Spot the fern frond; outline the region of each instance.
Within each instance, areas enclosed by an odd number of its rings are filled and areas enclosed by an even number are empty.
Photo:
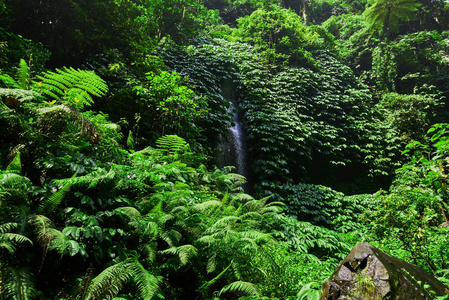
[[[181,266],[186,265],[192,258],[197,256],[198,252],[197,248],[191,245],[181,245],[183,246],[176,247],[172,247],[163,251],[160,252],[163,254],[169,254],[178,256],[180,260],[181,264]]]
[[[15,173],[8,173],[4,174],[0,174],[0,189],[13,189],[26,190],[32,186],[31,181],[26,177],[19,175]]]
[[[98,76],[93,71],[77,70],[70,68],[65,68],[63,69],[56,69],[56,72],[47,72],[37,78],[41,80],[39,92],[50,98],[63,100],[77,107],[83,108],[85,105],[90,106],[93,102],[92,96],[103,96],[108,90],[108,88],[105,81]]]
[[[236,281],[232,283],[227,285],[220,290],[219,295],[220,297],[223,293],[230,292],[242,292],[247,294],[251,296],[260,297],[261,295],[256,285],[252,283],[243,281]]]
[[[210,200],[212,201],[207,201],[202,203],[196,204],[193,207],[193,209],[203,213],[205,213],[208,211],[215,211],[216,208],[223,206],[223,203],[217,200]]]
[[[19,104],[25,102],[30,101],[37,98],[40,95],[36,92],[31,90],[27,90],[15,88],[0,88],[0,97],[1,95],[4,100],[3,101],[6,105],[8,101],[13,102],[18,102]]]
[[[207,245],[210,246],[216,243],[216,239],[212,236],[211,235],[208,235],[204,236],[198,239],[197,240],[198,243],[202,243]]]
[[[182,138],[176,135],[165,135],[157,140],[156,143],[157,147],[168,155],[174,155],[175,153],[180,151],[184,149],[188,145],[186,141]]]
[[[141,213],[136,208],[132,207],[121,207],[114,210],[114,213],[125,216],[129,219],[134,221],[141,217]]]
[[[45,216],[41,215],[33,215],[31,220],[30,220],[32,225],[35,227],[37,232],[44,232],[53,227],[53,224],[51,220]]]
[[[217,282],[227,271],[232,265],[232,261],[225,269],[212,279],[206,282],[202,285],[201,286],[198,290],[198,291],[202,292],[206,292],[209,288],[211,286]]]
[[[215,252],[213,255],[209,257],[207,262],[206,269],[207,273],[211,273],[215,271],[217,266],[217,255]]]
[[[177,243],[178,244],[182,236],[178,231],[174,230],[170,230],[163,232],[161,235],[162,240],[164,240],[170,247],[174,247]]]
[[[69,184],[74,185],[87,186],[88,188],[92,188],[96,186],[101,182],[113,179],[116,177],[116,173],[113,167],[108,171],[100,168],[96,171],[88,174],[84,176],[72,177],[72,178],[56,180],[55,181],[56,184],[66,185]]]
[[[45,231],[40,231],[38,237],[38,241],[42,244],[46,246],[48,250],[55,250],[61,254],[68,254],[72,256],[76,255],[80,250],[79,244],[76,241],[68,239],[70,238],[62,232],[56,229],[52,228],[46,228]]]
[[[21,89],[21,87],[16,80],[13,79],[10,75],[6,74],[0,74],[0,82],[5,86],[8,88],[15,89]]]
[[[301,287],[303,288],[298,292],[297,297],[298,300],[319,300],[321,295],[321,285],[315,282],[311,282]]]
[[[31,240],[25,236],[20,234],[9,232],[11,231],[18,227],[19,223],[5,223],[0,225],[0,248],[4,248],[10,252],[11,253],[12,253],[16,250],[15,244],[19,244],[23,243],[28,242],[32,245],[33,244]]]
[[[156,258],[157,250],[157,243],[155,242],[151,242],[153,243],[146,243],[140,244],[138,248],[140,251],[143,256],[144,254],[144,258],[151,262]]]
[[[132,275],[128,267],[129,262],[125,261],[113,265],[107,268],[94,278],[92,279],[91,284],[88,289],[87,294],[86,300],[106,299],[110,299],[117,295],[123,287],[130,279]]]
[[[50,197],[42,202],[37,210],[38,213],[47,212],[53,212],[56,208],[61,202],[64,197],[69,190],[72,185],[70,182],[66,184],[63,187]],[[71,179],[75,178],[77,174],[77,172],[75,172]]]
[[[18,150],[14,158],[9,164],[6,169],[6,171],[16,173],[20,175],[22,174],[21,158],[20,157],[21,153]]]
[[[151,300],[157,294],[159,290],[160,280],[156,277],[148,272],[148,271],[136,260],[126,265],[132,275],[132,280],[137,286],[138,291],[140,295],[139,299],[147,300]]]
[[[0,270],[1,285],[0,294],[0,299],[24,300],[35,299],[36,295],[36,290],[34,284],[34,277],[32,272],[28,268],[20,267],[15,267],[10,266],[6,267],[2,267]]]
[[[240,221],[240,217],[234,216],[226,216],[216,221],[210,228],[212,230],[218,229],[221,228],[235,224],[236,222]]]
[[[19,68],[18,68],[16,76],[17,76],[17,82],[19,86],[23,89],[29,89],[31,84],[30,71],[30,70],[25,60],[23,59],[21,59],[19,63]]]

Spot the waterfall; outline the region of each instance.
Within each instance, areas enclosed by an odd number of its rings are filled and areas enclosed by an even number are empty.
[[[233,125],[229,128],[228,137],[222,137],[220,147],[223,156],[219,160],[219,165],[222,167],[226,165],[231,165],[235,167],[237,173],[246,177],[248,181],[244,188],[246,192],[249,192],[249,186],[250,174],[248,166],[248,154],[245,134],[243,128],[241,112],[239,108],[235,93],[235,90],[231,79],[227,79],[222,84],[222,95],[230,104],[228,111],[229,113],[233,113]]]
[[[248,178],[247,161],[248,161],[246,147],[246,140],[243,131],[242,123],[240,114],[238,108],[235,107],[236,103],[231,102],[230,111],[234,111],[233,121],[234,125],[230,129],[229,134],[230,132],[231,143],[232,147],[231,148],[234,152],[235,162],[235,166],[237,169],[237,173],[238,173]]]

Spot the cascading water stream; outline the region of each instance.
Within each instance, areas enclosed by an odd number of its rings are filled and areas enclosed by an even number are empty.
[[[222,95],[230,104],[228,111],[229,113],[233,113],[233,125],[229,128],[228,137],[223,137],[220,147],[223,157],[219,158],[219,163],[221,167],[228,165],[233,165],[236,169],[236,173],[240,174],[247,178],[248,183],[244,185],[244,189],[248,193],[250,189],[250,174],[248,166],[248,155],[246,139],[243,127],[241,115],[231,79],[224,81],[222,85]]]
[[[230,111],[235,111],[233,118],[234,125],[230,129],[230,136],[232,145],[231,149],[235,152],[234,157],[235,155],[235,162],[238,173],[248,178],[247,161],[247,156],[245,134],[244,136],[240,115],[238,109],[234,106],[235,104],[231,102]]]

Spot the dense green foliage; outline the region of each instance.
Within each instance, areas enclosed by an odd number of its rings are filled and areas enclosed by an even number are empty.
[[[0,299],[319,299],[320,285],[357,242],[365,241],[429,271],[444,283],[449,284],[449,180],[449,127],[448,123],[449,93],[449,4],[442,0],[391,1],[339,0],[181,0],[159,1],[137,0],[64,0],[60,1],[0,0],[0,151]],[[228,128],[242,121],[249,171],[246,179],[231,166],[222,166],[223,145],[232,141]]]

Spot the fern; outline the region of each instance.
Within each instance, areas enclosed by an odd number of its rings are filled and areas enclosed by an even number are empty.
[[[30,70],[27,64],[24,59],[21,59],[19,63],[19,68],[17,69],[16,76],[16,80],[7,74],[0,74],[0,82],[2,82],[4,86],[8,88],[17,89],[22,89],[26,90],[30,89],[31,83],[32,82],[30,76]]]
[[[110,299],[117,295],[126,283],[128,282],[132,275],[128,268],[128,261],[124,261],[113,265],[107,268],[98,275],[92,280],[91,284],[88,289],[86,300],[106,299]]]
[[[236,281],[232,283],[227,285],[220,290],[219,295],[220,297],[223,293],[230,292],[242,292],[252,296],[260,297],[261,296],[257,286],[252,283],[248,282],[240,281]]]
[[[30,70],[27,64],[24,59],[21,59],[19,63],[19,68],[18,68],[16,76],[17,76],[17,82],[20,87],[24,89],[30,89],[31,84],[30,71]]]
[[[86,300],[103,299],[110,299],[116,296],[122,290],[126,283],[130,282],[134,282],[137,286],[140,297],[137,299],[143,299],[148,300],[152,299],[159,290],[160,279],[149,273],[135,257],[123,261],[111,266],[106,269],[93,279],[88,291]]]
[[[58,99],[82,109],[85,106],[90,106],[93,102],[92,96],[103,96],[108,90],[108,88],[104,80],[103,80],[92,71],[78,70],[71,68],[65,68],[63,69],[57,69],[56,72],[47,72],[37,78],[41,80],[39,84],[39,92],[44,95],[52,99]]]
[[[0,270],[1,285],[0,294],[0,298],[6,300],[25,300],[34,299],[36,295],[36,290],[34,286],[34,277],[32,272],[28,268],[7,266],[9,267],[2,267]]]
[[[148,300],[152,299],[156,294],[159,290],[160,280],[156,277],[148,272],[148,271],[136,260],[129,263],[128,267],[132,275],[132,279],[137,286],[138,292],[141,294],[139,299]]]
[[[158,148],[164,152],[164,154],[169,155],[173,155],[180,151],[185,149],[188,145],[186,141],[182,138],[175,135],[165,135],[157,140],[156,143]]]
[[[5,223],[0,225],[0,248],[3,248],[7,250],[11,253],[13,253],[14,252],[16,248],[16,244],[20,244],[23,243],[28,242],[32,245],[33,244],[31,240],[25,236],[19,234],[8,232],[13,230],[18,227],[18,223]]]
[[[98,170],[94,172],[88,174],[84,176],[74,177],[66,179],[55,180],[55,183],[65,185],[69,184],[70,185],[87,186],[88,188],[92,188],[96,186],[102,182],[110,180],[116,178],[116,173],[113,167],[109,171],[103,170],[105,169],[98,168]]]
[[[186,265],[192,258],[197,256],[198,252],[197,248],[191,245],[181,245],[183,246],[176,247],[172,247],[163,251],[160,252],[163,254],[167,254],[176,255],[180,258],[181,266]]]
[[[21,175],[22,173],[21,161],[20,156],[20,151],[17,151],[17,152],[14,158],[9,164],[6,169],[6,171],[19,174]]]
[[[24,102],[30,101],[35,99],[40,95],[36,92],[31,90],[20,89],[16,88],[0,88],[0,97],[1,95],[5,104],[9,105],[9,103],[13,104],[17,106]]]
[[[27,190],[32,186],[31,181],[26,177],[19,175],[15,173],[6,173],[4,174],[0,174],[0,189],[17,189],[26,191]]]
[[[311,282],[301,287],[303,288],[298,292],[297,296],[297,300],[319,300],[321,295],[321,286],[319,283],[315,282]]]
[[[68,182],[57,192],[46,200],[40,203],[39,207],[37,210],[38,213],[47,212],[53,212],[60,203],[72,185],[72,183]],[[73,179],[77,176],[77,172],[75,172],[75,174],[70,178]]]
[[[63,254],[68,254],[72,256],[76,255],[80,250],[79,244],[74,240],[70,240],[68,236],[62,232],[56,229],[52,228],[46,228],[43,230],[39,231],[38,236],[38,241],[48,250],[55,250],[59,253],[65,255]]]
[[[178,231],[171,229],[173,230],[168,230],[163,232],[161,235],[162,240],[163,240],[171,247],[175,247],[175,245],[179,244],[179,242],[182,236]]]
[[[231,269],[232,263],[232,261],[225,269],[212,279],[204,283],[204,284],[197,290],[201,292],[205,292],[214,284],[227,272],[230,267]]]
[[[2,82],[4,87],[5,85],[7,88],[14,89],[21,89],[20,85],[9,75],[7,74],[0,74],[0,82]]]

